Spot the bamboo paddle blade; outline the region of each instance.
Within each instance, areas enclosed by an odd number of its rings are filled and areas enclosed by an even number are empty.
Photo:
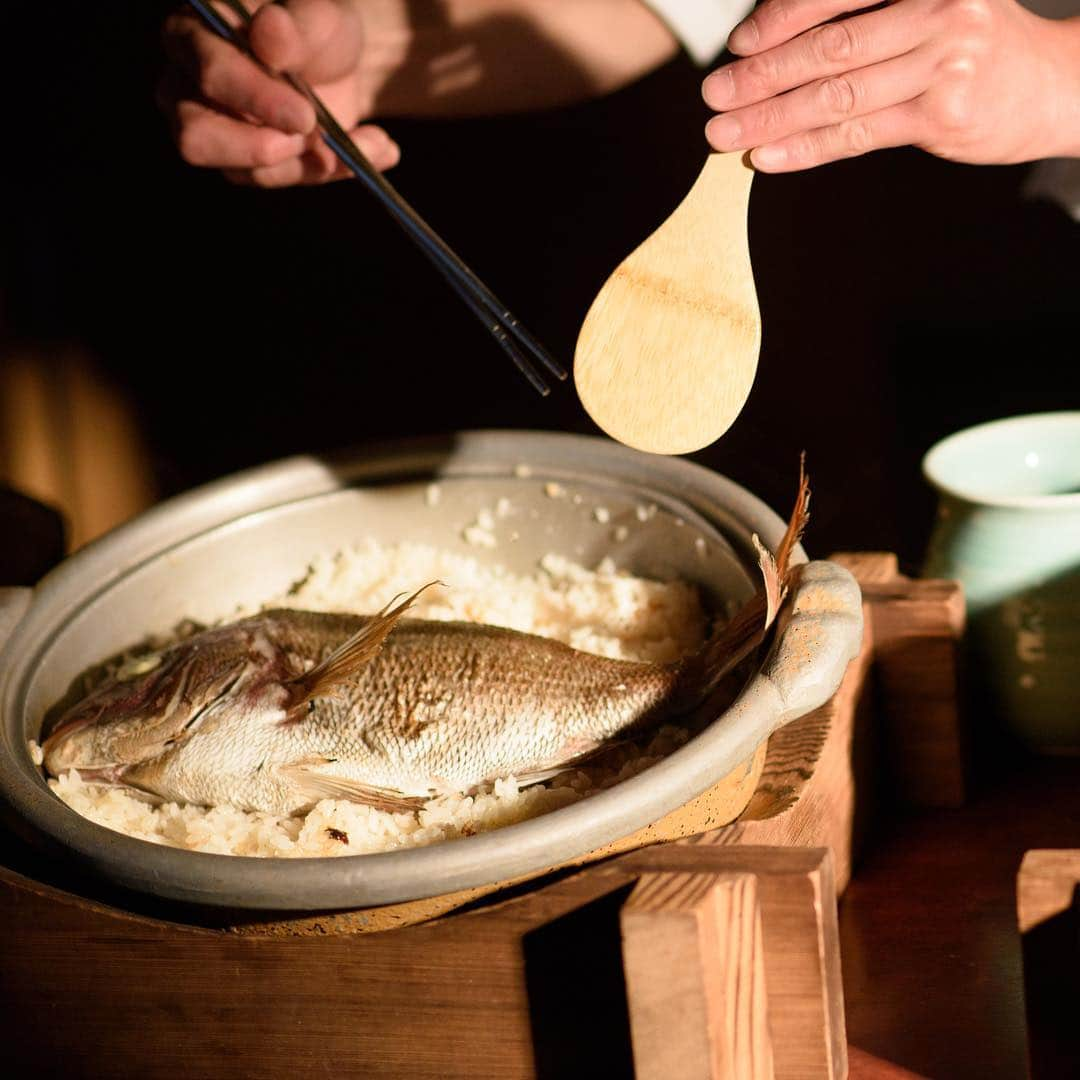
[[[711,154],[690,192],[673,214],[618,267],[599,292],[587,314],[576,346],[574,372],[578,395],[593,420],[612,438],[643,451],[668,454],[690,453],[710,444],[725,432],[741,411],[754,380],[760,346],[761,327],[747,237],[747,215],[753,171],[741,154]]]

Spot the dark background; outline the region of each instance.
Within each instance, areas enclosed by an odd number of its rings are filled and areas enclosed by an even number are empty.
[[[178,160],[153,101],[163,4],[22,5],[4,17],[15,66],[9,66],[0,289],[0,349],[23,343],[76,342],[92,351],[136,404],[162,495],[283,454],[329,450],[376,439],[486,426],[596,431],[568,385],[543,402],[367,195],[351,184],[270,192],[238,188]],[[933,500],[919,474],[919,457],[938,437],[976,421],[1030,411],[1080,407],[1078,328],[1080,231],[1059,208],[1020,196],[1029,167],[971,167],[942,162],[916,151],[898,149],[789,176],[758,176],[752,196],[750,236],[765,335],[757,382],[744,412],[727,435],[697,459],[736,479],[785,514],[793,494],[799,450],[806,448],[815,490],[810,550],[893,548],[914,569],[923,551]],[[539,337],[568,364],[587,305],[613,267],[678,205],[704,160],[701,72],[682,57],[634,86],[603,100],[541,114],[451,122],[388,121],[404,152],[393,182]]]

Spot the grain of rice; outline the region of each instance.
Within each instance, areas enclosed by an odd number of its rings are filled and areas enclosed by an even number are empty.
[[[494,534],[479,524],[472,524],[464,528],[462,535],[465,541],[472,546],[492,549],[497,546],[497,540]]]

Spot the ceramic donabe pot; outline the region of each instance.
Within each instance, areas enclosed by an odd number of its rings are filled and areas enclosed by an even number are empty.
[[[775,728],[819,706],[833,693],[862,636],[859,590],[847,571],[828,563],[809,563],[769,655],[732,706],[699,735],[650,770],[578,803],[496,831],[428,847],[369,855],[279,860],[185,852],[123,836],[78,816],[55,797],[29,755],[27,740],[38,737],[43,716],[81,670],[153,633],[166,633],[184,617],[211,623],[287,589],[318,553],[330,553],[370,536],[385,544],[415,539],[528,574],[545,553],[557,552],[589,567],[607,555],[622,569],[658,579],[683,579],[697,584],[711,605],[739,604],[757,587],[753,533],[774,549],[785,527],[779,517],[739,486],[687,461],[643,455],[603,440],[552,434],[477,432],[433,442],[403,444],[329,461],[297,458],[244,473],[164,503],[68,559],[31,593],[7,593],[8,623],[20,613],[0,660],[0,788],[25,827],[64,848],[85,867],[121,886],[185,902],[242,908],[298,911],[388,904],[512,879],[574,859],[636,831],[683,805],[747,759]],[[504,497],[530,526],[492,550],[468,546],[461,537],[466,524]],[[629,521],[628,536],[613,544],[613,524]],[[644,503],[659,509],[640,523],[635,510]],[[434,480],[441,495],[434,506],[423,495]],[[555,482],[569,497],[548,496]]]

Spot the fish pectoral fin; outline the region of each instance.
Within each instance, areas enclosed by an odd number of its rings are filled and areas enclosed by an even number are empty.
[[[417,796],[408,796],[397,790],[379,787],[336,775],[320,772],[316,763],[308,759],[300,762],[278,766],[278,771],[298,792],[316,802],[325,799],[338,799],[367,805],[379,810],[392,813],[413,812],[422,807],[428,799]]]
[[[132,779],[130,766],[114,765],[95,768],[75,768],[71,770],[83,783],[123,791],[128,797],[154,805],[159,805],[166,800],[151,790],[140,787],[136,778]]]
[[[564,748],[558,759],[549,765],[532,770],[520,772],[514,774],[519,786],[523,787],[545,782],[557,776],[586,764],[613,748],[633,742],[631,737],[622,737],[603,741],[598,743],[591,740],[570,741]]]
[[[442,582],[433,581],[426,584],[409,596],[395,604],[399,597],[393,599],[359,631],[341,645],[323,661],[309,671],[295,677],[286,684],[293,692],[293,699],[290,703],[290,716],[300,706],[316,697],[326,694],[346,681],[375,657],[401,617],[424,591]]]
[[[520,787],[530,786],[547,781],[574,768],[575,764],[565,764],[557,766],[515,774],[514,777]]]

